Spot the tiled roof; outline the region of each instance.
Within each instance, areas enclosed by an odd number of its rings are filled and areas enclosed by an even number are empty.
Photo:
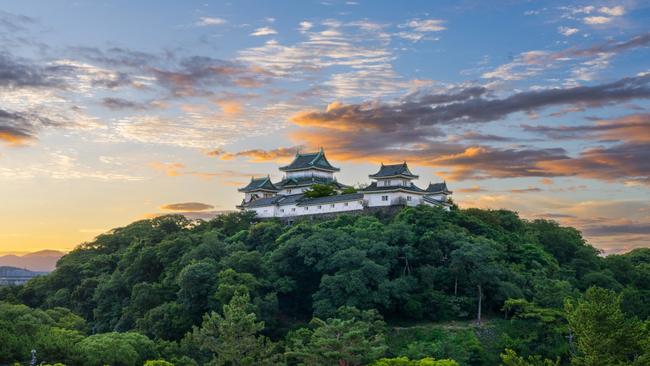
[[[298,206],[305,206],[323,204],[328,204],[338,202],[342,202],[359,200],[363,198],[363,193],[352,193],[350,194],[343,194],[323,197],[311,198],[305,198],[299,201]]]
[[[321,148],[319,152],[303,154],[298,153],[291,164],[278,168],[282,171],[293,171],[311,169],[316,169],[334,172],[341,170],[335,167],[330,164],[325,156],[324,150]]]
[[[331,184],[339,188],[343,188],[347,187],[346,185],[339,183],[335,180],[317,176],[312,176],[310,177],[298,177],[286,178],[274,184],[277,187],[281,188],[285,188],[300,187],[315,184]]]
[[[257,190],[278,191],[280,190],[273,184],[268,176],[267,177],[254,179],[252,178],[248,185],[242,188],[238,189],[238,191],[243,192],[249,192]]]
[[[281,206],[283,205],[294,204],[305,196],[302,194],[296,194],[294,195],[280,195],[272,197],[257,199],[247,203],[241,205],[241,207],[247,207],[247,208],[268,206],[277,205]]]
[[[368,176],[371,178],[382,178],[400,176],[411,178],[418,178],[418,176],[411,173],[405,161],[404,163],[398,164],[386,165],[382,164],[380,170],[376,173]]]
[[[433,184],[430,183],[426,190],[429,193],[436,193],[445,192],[452,193],[448,189],[446,185],[446,181],[441,183],[437,183]]]
[[[410,182],[410,185],[404,186],[377,186],[377,182],[374,182],[360,191],[365,192],[375,192],[394,191],[399,190],[418,193],[424,193],[425,191],[418,187],[414,184]]]
[[[449,202],[444,201],[436,199],[430,196],[424,196],[423,199],[425,201],[431,203],[435,205],[444,206],[451,206]]]
[[[273,196],[275,197],[260,198],[241,205],[241,207],[258,207],[274,205],[280,200],[286,196]]]
[[[344,194],[324,197],[310,198],[305,197],[304,194],[300,194],[281,196],[277,196],[258,199],[245,204],[242,204],[241,207],[251,208],[277,205],[280,206],[284,206],[294,204],[298,206],[307,206],[340,202],[359,200],[363,198],[363,193],[353,193],[351,194]]]

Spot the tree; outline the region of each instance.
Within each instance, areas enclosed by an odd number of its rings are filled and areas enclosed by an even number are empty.
[[[144,366],[174,366],[174,364],[170,362],[163,360],[147,360],[144,364]]]
[[[565,305],[569,326],[576,339],[577,352],[572,359],[572,364],[579,366],[618,365],[631,365],[642,355],[643,329],[642,323],[635,318],[626,316],[622,311],[620,305],[621,301],[620,296],[610,290],[591,286],[586,292],[583,298],[576,303],[568,301]]]
[[[201,328],[194,327],[191,338],[198,344],[199,348],[212,354],[212,359],[209,364],[217,366],[224,365],[234,366],[271,365],[278,365],[279,355],[275,354],[275,345],[265,337],[257,334],[264,329],[264,322],[257,322],[255,313],[250,311],[249,295],[245,293],[239,293],[232,297],[231,302],[223,306],[223,316],[215,312],[205,315]]]
[[[372,310],[363,311],[350,307],[341,307],[337,312],[337,318],[329,318],[325,320],[314,318],[311,322],[312,329],[303,328],[290,334],[287,340],[288,346],[287,357],[291,360],[298,360],[301,365],[329,365],[350,366],[361,365],[375,360],[383,355],[387,348],[384,336],[384,322],[376,311]]]
[[[496,262],[498,252],[494,249],[492,241],[484,239],[466,242],[459,249],[452,251],[452,267],[460,269],[467,274],[469,282],[475,286],[477,290],[477,314],[476,319],[479,326],[481,325],[482,313],[482,304],[484,293],[485,285],[496,279],[500,272],[500,269]]]
[[[155,344],[145,336],[135,332],[122,333],[113,332],[93,335],[84,339],[76,345],[76,350],[80,363],[87,365],[115,365],[134,366],[143,364],[146,359],[151,359],[156,357]]]
[[[450,359],[446,359],[436,360],[432,358],[426,358],[418,360],[410,360],[406,357],[400,357],[396,358],[384,358],[372,363],[371,366],[460,366],[456,361]]]
[[[547,359],[543,359],[539,356],[530,356],[526,359],[520,356],[514,351],[510,349],[506,349],[500,356],[502,361],[502,366],[559,366],[560,362],[559,357],[556,361],[552,361]]]
[[[308,189],[303,192],[306,197],[313,198],[324,197],[336,195],[337,193],[333,185],[329,184],[314,184]]]
[[[350,186],[345,188],[341,191],[341,194],[352,194],[357,193],[357,189],[354,187]]]

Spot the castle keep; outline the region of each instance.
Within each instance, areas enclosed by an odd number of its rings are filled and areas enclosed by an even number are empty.
[[[291,164],[278,168],[284,175],[283,180],[273,183],[269,177],[252,179],[248,185],[238,190],[244,193],[244,198],[238,209],[255,211],[258,217],[263,218],[326,214],[363,210],[367,208],[376,207],[428,205],[441,207],[449,211],[451,205],[449,198],[452,192],[447,189],[446,182],[431,184],[424,190],[411,182],[419,177],[410,171],[406,163],[387,165],[382,164],[376,173],[369,175],[372,183],[354,193],[343,193],[349,186],[338,182],[334,174],[341,171],[329,163],[322,148],[319,152],[302,154],[298,152]],[[331,185],[338,194],[332,196],[309,198],[304,193],[316,184]]]

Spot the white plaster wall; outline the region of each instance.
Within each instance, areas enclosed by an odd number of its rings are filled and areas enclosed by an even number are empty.
[[[388,206],[396,204],[402,200],[406,205],[411,206],[416,206],[422,203],[422,195],[413,193],[399,192],[386,192],[384,193],[376,193],[364,194],[364,199],[368,201],[368,206],[373,207]],[[382,196],[388,196],[388,200],[383,202]],[[411,199],[407,200],[410,195]]]
[[[258,207],[252,208],[249,210],[255,211],[257,216],[257,217],[266,218],[275,217],[276,213],[276,211],[275,213],[276,207],[274,206],[261,206],[263,207]]]
[[[381,187],[388,186],[405,186],[409,185],[410,180],[404,179],[378,179],[377,181],[377,185]]]
[[[269,206],[252,208],[251,210],[255,211],[258,217],[264,218],[273,217],[288,217],[332,213],[351,211],[362,210],[363,208],[363,200],[353,200],[353,201],[330,203],[318,205],[302,206],[291,205],[277,206]]]
[[[283,189],[278,193],[281,195],[290,195],[302,193],[310,187],[299,187],[297,188],[290,188],[291,192],[289,192],[289,189]]]
[[[333,179],[333,173],[330,172],[326,172],[314,169],[310,169],[308,170],[292,172],[287,172],[286,174],[288,178],[296,177],[310,177],[314,176],[327,178],[332,179]]]

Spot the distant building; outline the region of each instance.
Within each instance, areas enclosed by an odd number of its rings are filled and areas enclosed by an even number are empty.
[[[303,154],[297,153],[291,164],[279,168],[285,175],[281,181],[273,183],[269,176],[261,178],[252,178],[248,185],[238,190],[244,194],[244,200],[237,208],[256,212],[257,217],[263,218],[329,214],[392,206],[416,206],[421,204],[440,207],[448,210],[451,206],[449,198],[453,193],[447,189],[446,182],[431,184],[424,190],[418,187],[411,181],[419,177],[410,171],[406,163],[387,165],[382,164],[378,172],[369,176],[373,181],[370,185],[357,191],[357,193],[341,193],[350,186],[338,182],[334,174],[340,170],[329,163],[322,148],[319,152]],[[332,185],[338,195],[315,198],[306,197],[304,192],[315,184]]]

